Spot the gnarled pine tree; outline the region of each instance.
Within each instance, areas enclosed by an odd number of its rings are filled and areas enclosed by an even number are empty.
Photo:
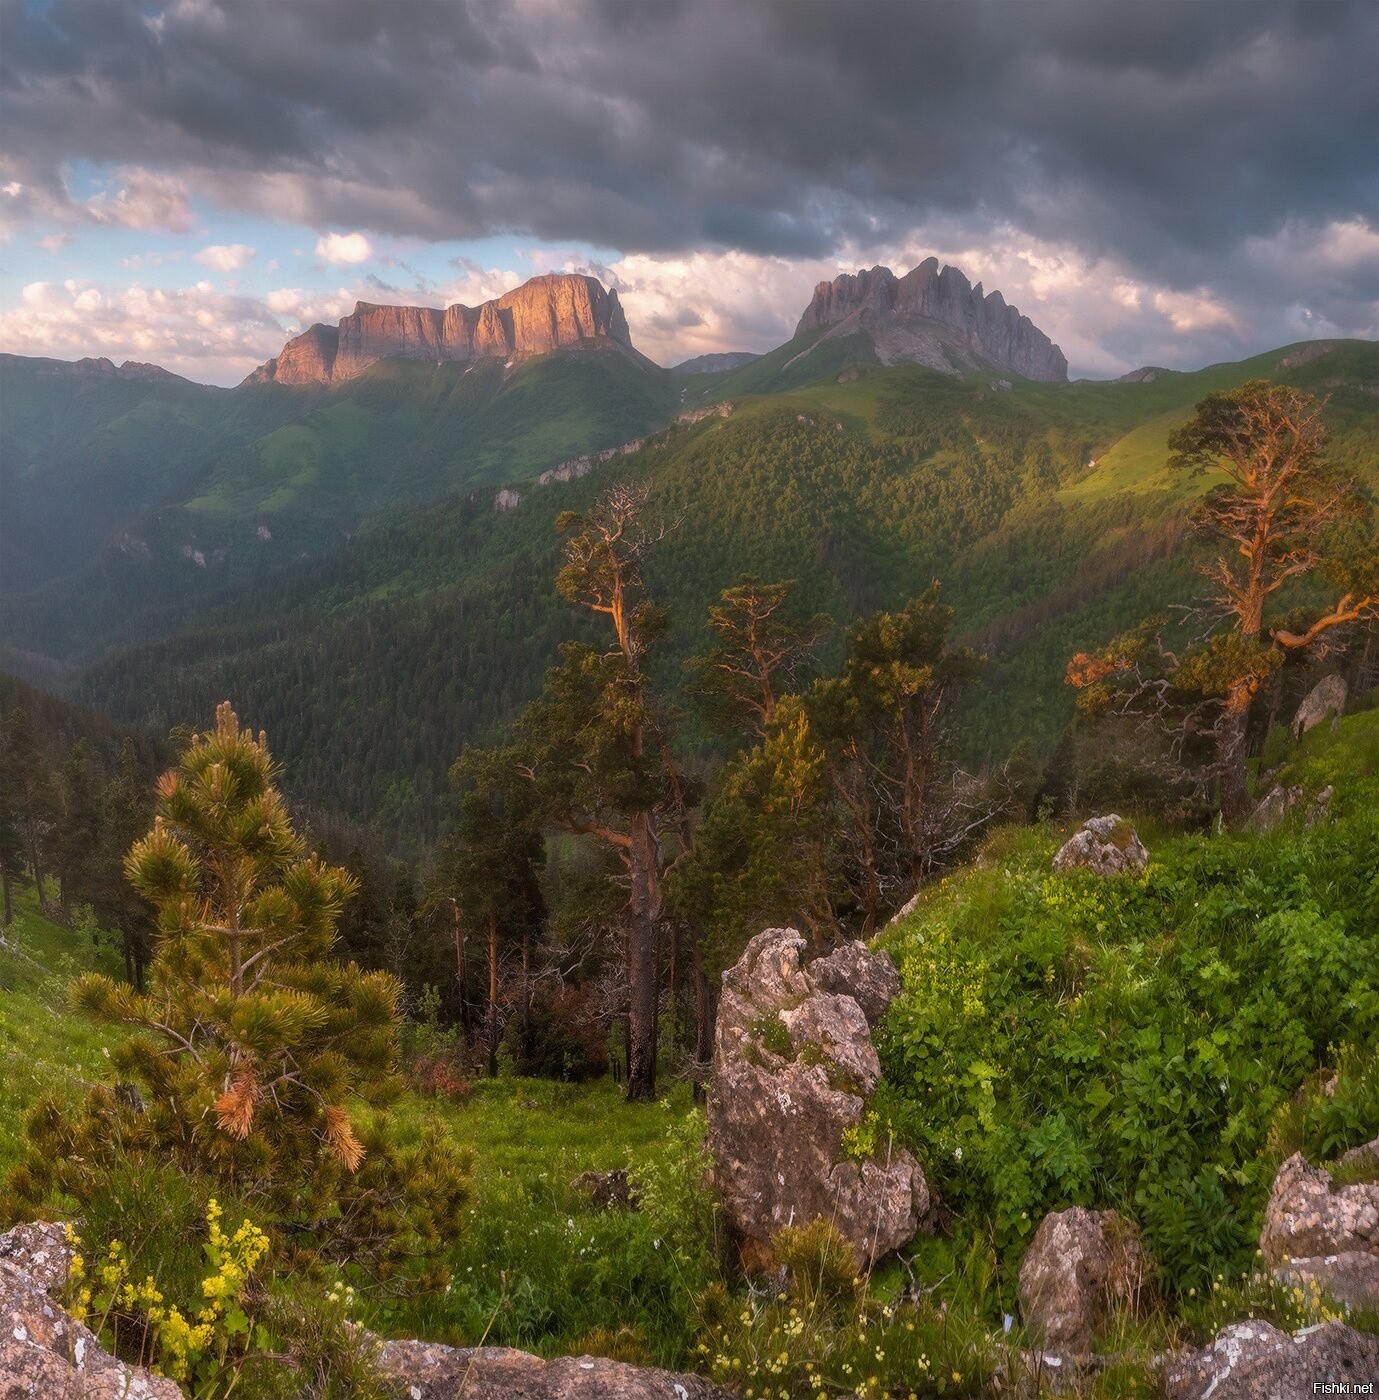
[[[1201,569],[1214,587],[1201,610],[1218,630],[1180,657],[1161,646],[1157,621],[1144,625],[1095,654],[1079,653],[1068,664],[1066,680],[1084,692],[1078,703],[1083,710],[1172,715],[1179,731],[1209,736],[1216,754],[1205,775],[1218,780],[1221,816],[1234,825],[1250,813],[1246,763],[1246,728],[1253,700],[1289,653],[1321,656],[1339,644],[1347,628],[1379,615],[1379,552],[1371,505],[1355,480],[1326,459],[1325,400],[1290,387],[1253,379],[1234,391],[1213,393],[1197,405],[1193,418],[1170,435],[1171,467],[1222,476],[1202,500],[1197,525],[1219,548]],[[1324,602],[1301,606],[1302,622],[1281,607],[1289,584],[1308,579]]]

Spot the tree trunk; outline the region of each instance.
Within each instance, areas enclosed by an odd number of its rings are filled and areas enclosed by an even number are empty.
[[[4,921],[7,926],[13,922],[13,905],[12,900],[11,877],[8,865],[0,864],[0,886],[3,890]]]
[[[693,1085],[694,1102],[703,1103],[706,1098],[706,1080],[713,1052],[714,1011],[711,985],[704,967],[702,936],[697,931],[693,942],[693,970],[695,997],[695,1027]]]
[[[1248,708],[1228,701],[1227,708],[1218,728],[1217,757],[1220,770],[1219,789],[1219,803],[1222,820],[1228,828],[1239,828],[1254,809],[1249,793],[1246,751],[1246,735]]]
[[[498,979],[498,944],[496,911],[489,911],[488,968],[489,978],[487,1024],[487,1053],[488,1073],[490,1078],[497,1078],[497,1001]]]
[[[634,814],[630,824],[631,844],[627,855],[631,880],[628,971],[628,1075],[626,1096],[629,1101],[652,1101],[655,1097],[656,1061],[657,933],[660,911],[660,897],[657,841],[652,813],[643,810]]]
[[[522,936],[521,951],[522,966],[520,1042],[520,1050],[524,1073],[531,1059],[530,1026],[530,927],[524,923]]]
[[[461,1030],[466,1046],[471,1045],[472,1029],[467,990],[466,936],[459,907],[455,901],[451,901],[452,905],[453,927]]]

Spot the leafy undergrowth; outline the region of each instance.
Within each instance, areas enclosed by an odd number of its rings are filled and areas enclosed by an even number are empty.
[[[120,960],[111,946],[94,938],[89,925],[75,930],[50,921],[40,913],[34,891],[15,889],[13,921],[4,928],[0,952],[0,1175],[22,1154],[22,1118],[28,1106],[44,1094],[58,1092],[77,1100],[87,1085],[108,1076],[106,1053],[120,1033],[96,1026],[67,1010],[67,988],[78,974],[89,970],[117,974]]]
[[[1325,1162],[1379,1133],[1379,781],[1374,766],[1375,716],[1348,719],[1339,732],[1311,734],[1287,771],[1311,793],[1334,780],[1333,819],[1309,828],[1300,817],[1267,834],[1157,836],[1145,874],[1112,880],[1052,872],[1049,860],[1065,832],[1033,828],[995,833],[978,863],[928,891],[914,914],[881,939],[901,969],[904,988],[880,1036],[886,1082],[870,1106],[876,1133],[891,1132],[920,1154],[947,1205],[990,1238],[1002,1262],[997,1296],[1013,1312],[1015,1269],[1034,1229],[1047,1212],[1076,1204],[1119,1209],[1138,1223],[1159,1266],[1159,1288],[1171,1299],[1194,1298],[1252,1265],[1264,1206],[1279,1160],[1293,1149]]]

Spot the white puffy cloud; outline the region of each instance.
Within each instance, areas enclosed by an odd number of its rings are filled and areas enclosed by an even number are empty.
[[[316,243],[315,253],[322,261],[335,265],[350,265],[365,262],[373,255],[373,249],[368,238],[361,231],[346,234],[330,233],[321,236]]]
[[[195,255],[198,262],[207,267],[220,272],[229,272],[241,269],[256,256],[256,249],[245,243],[209,245]]]
[[[86,201],[82,206],[89,217],[99,223],[135,229],[159,229],[180,233],[190,232],[195,222],[186,185],[181,178],[136,166],[125,166],[115,171],[115,185]]]
[[[286,333],[276,316],[259,300],[217,293],[208,281],[180,289],[149,288],[139,285],[112,287],[71,279],[61,283],[41,281],[25,285],[15,306],[0,313],[0,343],[15,353],[71,359],[93,356],[150,361],[191,378],[209,382],[233,383],[280,348]]]

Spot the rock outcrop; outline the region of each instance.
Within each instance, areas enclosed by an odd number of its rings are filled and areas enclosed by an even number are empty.
[[[1343,676],[1333,674],[1325,677],[1311,689],[1300,705],[1293,719],[1291,729],[1295,741],[1328,716],[1339,716],[1343,714],[1348,695],[1347,683]]]
[[[1117,1305],[1135,1307],[1151,1273],[1135,1227],[1114,1212],[1075,1207],[1045,1215],[1029,1247],[1018,1274],[1022,1320],[1043,1346],[1054,1353],[1085,1355]]]
[[[847,1153],[844,1135],[862,1122],[867,1098],[879,1080],[881,1068],[869,1033],[900,985],[889,958],[850,944],[803,967],[804,939],[794,929],[769,929],[755,937],[725,978],[717,1018],[708,1115],[715,1184],[732,1225],[757,1259],[779,1228],[821,1218],[831,1221],[863,1261],[874,1260],[910,1240],[930,1213],[930,1195],[923,1171],[908,1151],[881,1144],[861,1161]]]
[[[632,353],[630,334],[616,291],[608,291],[595,278],[573,274],[550,274],[534,278],[498,299],[473,307],[457,304],[445,309],[360,303],[335,328],[318,323],[286,343],[280,354],[252,373],[245,383],[324,384],[353,379],[382,358],[402,358],[435,361],[472,361],[488,357],[513,358],[590,345],[614,345]]]
[[[1149,855],[1131,824],[1117,814],[1090,818],[1060,849],[1053,858],[1054,870],[1086,869],[1102,875],[1112,875],[1141,872],[1147,867]]]
[[[1247,824],[1251,829],[1258,831],[1273,830],[1296,810],[1302,800],[1303,790],[1301,786],[1291,786],[1275,783],[1264,797],[1260,799],[1248,817]]]
[[[1327,1171],[1311,1166],[1299,1152],[1280,1166],[1266,1209],[1260,1244],[1261,1254],[1279,1278],[1295,1285],[1311,1285],[1347,1308],[1379,1309],[1379,1182],[1337,1186]]]
[[[43,1400],[183,1400],[181,1389],[173,1382],[109,1355],[89,1328],[73,1320],[53,1297],[65,1282],[70,1251],[60,1227],[44,1223],[20,1225],[0,1236],[0,1400],[34,1397]]]
[[[796,336],[824,327],[829,337],[864,333],[870,337],[883,364],[914,362],[947,372],[998,366],[1030,379],[1061,382],[1067,380],[1067,361],[1060,349],[997,291],[985,295],[979,282],[974,288],[960,270],[929,258],[899,279],[889,268],[879,266],[819,283],[797,327]]]
[[[1379,1338],[1335,1322],[1305,1329],[1293,1337],[1262,1321],[1247,1321],[1223,1328],[1208,1347],[1174,1355],[1165,1374],[1165,1390],[1168,1400],[1286,1400],[1322,1394],[1364,1394],[1358,1388],[1324,1391],[1322,1386],[1373,1382],[1379,1374]]]
[[[524,1352],[503,1348],[458,1348],[413,1341],[394,1341],[383,1344],[378,1362],[385,1376],[396,1385],[399,1400],[501,1400],[737,1400],[731,1393],[697,1376],[633,1366],[599,1357],[566,1357],[548,1361]]]

